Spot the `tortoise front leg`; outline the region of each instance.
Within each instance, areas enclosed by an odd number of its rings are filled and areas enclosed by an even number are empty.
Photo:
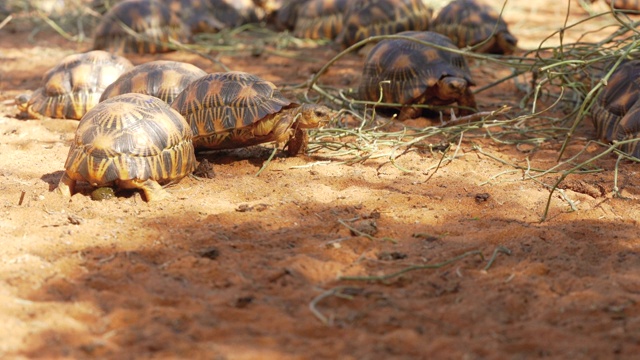
[[[65,172],[60,180],[56,189],[56,192],[60,194],[65,197],[70,197],[73,195],[75,187],[76,181],[69,176],[67,172]]]
[[[466,88],[462,96],[458,99],[457,103],[460,108],[459,113],[460,116],[464,116],[472,114],[477,112],[477,106],[474,95],[470,89]]]
[[[293,136],[289,140],[286,144],[286,152],[288,157],[296,156],[301,150],[305,152],[308,142],[308,136],[307,132],[303,129],[297,128]]]
[[[146,202],[159,201],[170,197],[170,194],[165,190],[162,187],[157,181],[150,179],[145,180],[131,179],[133,180],[123,181],[118,184],[119,188],[132,189],[141,189],[144,195]]]
[[[398,120],[401,121],[413,119],[420,117],[422,114],[423,109],[421,108],[413,107],[409,105],[402,107],[398,115]]]

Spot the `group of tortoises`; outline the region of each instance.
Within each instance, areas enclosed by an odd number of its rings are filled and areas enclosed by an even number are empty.
[[[274,84],[249,73],[234,71],[209,74],[190,64],[171,61],[152,61],[135,67],[126,59],[113,53],[153,53],[171,50],[171,41],[187,41],[194,31],[215,31],[221,29],[221,19],[233,21],[234,25],[252,18],[238,6],[234,11],[244,21],[231,16],[211,16],[218,1],[231,6],[223,0],[124,0],[113,7],[104,15],[96,31],[93,51],[69,56],[44,75],[42,86],[30,98],[22,96],[15,100],[23,116],[36,118],[45,116],[80,120],[58,189],[65,196],[72,196],[76,181],[85,181],[96,187],[115,185],[122,188],[140,188],[148,201],[164,198],[166,194],[161,185],[175,182],[193,171],[196,165],[194,149],[228,149],[275,141],[279,145],[284,144],[288,155],[296,155],[306,144],[306,128],[316,127],[332,116],[332,110],[320,105],[295,103],[283,96]],[[497,54],[511,54],[516,48],[517,41],[497,12],[478,0],[456,0],[449,3],[432,19],[432,9],[418,0],[294,0],[283,3],[281,9],[268,17],[280,28],[287,28],[302,37],[332,39],[346,47],[375,35],[397,34],[390,38],[379,40],[365,58],[358,97],[362,100],[388,106],[402,120],[422,116],[424,111],[411,105],[422,104],[441,106],[457,103],[461,114],[475,112],[477,107],[471,88],[474,84],[460,47]],[[606,100],[594,117],[609,125],[606,131],[599,127],[599,133],[610,134],[615,124],[624,122],[610,115],[612,101]],[[265,7],[266,1],[253,0]]]
[[[49,116],[80,120],[65,165],[66,170],[58,186],[58,191],[66,196],[72,196],[76,181],[85,181],[96,187],[116,185],[121,188],[140,188],[148,201],[161,199],[167,196],[161,185],[177,181],[195,170],[196,164],[194,149],[229,149],[275,141],[277,145],[284,144],[289,155],[296,155],[306,143],[307,135],[304,129],[317,126],[331,116],[331,110],[321,105],[295,103],[284,97],[274,84],[249,73],[237,71],[213,73],[208,74],[196,66],[187,63],[161,60],[144,63],[135,67],[126,59],[100,50],[71,55],[46,73],[44,86],[35,91],[30,100],[18,96],[18,107],[26,116],[37,117]]]

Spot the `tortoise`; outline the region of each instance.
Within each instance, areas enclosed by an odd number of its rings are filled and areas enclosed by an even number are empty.
[[[178,16],[164,3],[158,0],[125,0],[112,7],[102,18],[95,31],[93,48],[107,50],[111,52],[150,54],[169,52],[173,50],[169,43],[173,40],[182,43],[190,42],[190,30]]]
[[[607,142],[627,140],[640,137],[640,59],[622,63],[612,74],[607,85],[596,98],[592,106],[592,121],[596,130],[598,139]],[[640,157],[640,149],[637,142],[633,142],[620,146],[621,150],[636,157]]]
[[[517,46],[517,40],[509,31],[506,24],[500,15],[490,6],[477,0],[456,0],[443,7],[432,22],[431,30],[448,36],[457,47],[462,48],[469,46],[473,48],[473,51],[481,53],[504,54],[512,54]]]
[[[98,104],[83,117],[79,123],[65,165],[65,172],[59,182],[57,191],[68,198],[72,195],[77,181],[85,181],[94,187],[115,186],[125,189],[139,189],[143,191],[147,201],[161,200],[169,195],[160,185],[176,182],[195,169],[196,163],[192,141],[191,129],[182,116],[163,101],[150,95],[130,93],[110,98]]]
[[[341,32],[343,24],[343,17],[349,2],[346,0],[310,0],[300,5],[297,14],[294,31],[294,35],[299,38],[316,39],[326,39],[333,40]]]
[[[341,33],[336,37],[336,42],[346,48],[366,38],[373,36],[394,34],[404,31],[423,31],[429,28],[432,16],[433,10],[421,0],[351,0],[344,16],[344,23]]]
[[[191,82],[207,74],[205,71],[191,64],[182,62],[162,60],[158,60],[149,62],[136,66],[123,74],[114,82],[105,89],[100,99],[102,101],[115,96],[127,93],[141,93],[150,95],[161,99],[170,104],[179,93]]]
[[[464,57],[459,54],[443,50],[406,39],[387,39],[381,41],[373,47],[366,59],[358,92],[361,99],[368,101],[401,104],[398,108],[391,107],[394,111],[399,109],[399,119],[403,120],[423,116],[423,109],[410,106],[417,104],[425,104],[437,106],[449,105],[455,102],[461,107],[459,114],[464,115],[474,111],[476,107],[474,96],[470,89],[474,84]],[[409,31],[397,34],[452,49],[457,49],[450,39],[440,34],[428,31],[420,32]],[[391,81],[388,85],[385,81]]]
[[[19,116],[38,119],[45,117],[73,119],[79,120],[85,113],[97,104],[105,88],[113,82],[123,73],[127,70],[133,68],[133,64],[128,59],[99,50],[70,55],[66,57],[57,65],[46,72],[43,77],[43,85],[34,92],[31,96],[21,95],[16,98],[16,104],[20,112]]]
[[[273,11],[269,20],[275,27],[279,31],[289,30],[293,30],[295,27],[298,15],[298,12],[302,5],[310,1],[311,0],[290,0],[285,2],[278,8]]]
[[[193,141],[196,149],[230,149],[250,146],[275,141],[277,146],[285,144],[287,155],[294,156],[306,145],[307,135],[303,129],[317,127],[331,116],[331,110],[324,106],[312,104],[297,104],[284,97],[274,84],[249,73],[233,71],[209,74],[196,80],[190,84],[176,97],[171,106],[183,115],[189,124],[194,135]]]
[[[605,0],[606,3],[616,9],[631,10],[640,10],[640,0]]]

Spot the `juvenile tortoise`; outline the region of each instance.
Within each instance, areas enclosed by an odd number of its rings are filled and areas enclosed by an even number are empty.
[[[607,142],[627,140],[640,137],[640,60],[633,60],[621,64],[610,77],[607,85],[594,101],[591,112],[598,139]],[[637,142],[632,142],[628,144],[621,145],[620,149],[627,153],[640,158],[640,149]]]
[[[157,0],[125,0],[112,7],[102,18],[96,29],[94,37],[94,49],[101,49],[113,52],[148,54],[162,53],[172,51],[170,44],[172,40],[182,43],[190,42],[190,30],[178,16],[164,2]]]
[[[284,143],[289,156],[295,156],[306,144],[308,136],[304,129],[317,127],[331,116],[331,110],[323,106],[308,104],[301,105],[293,102],[284,97],[274,84],[249,73],[236,71],[232,72],[212,73],[190,83],[173,102],[171,106],[183,115],[189,124],[194,135],[194,146],[198,149],[230,149],[250,146],[275,141],[277,147]]]
[[[191,64],[182,62],[162,60],[158,60],[149,62],[136,66],[123,74],[114,82],[105,89],[100,99],[102,101],[115,96],[127,93],[141,93],[157,97],[170,104],[181,91],[191,82],[207,74],[205,71]]]
[[[293,33],[296,37],[311,39],[327,39],[332,40],[341,32],[343,25],[344,14],[350,1],[344,0],[309,0],[299,6],[295,23],[295,27]]]
[[[19,116],[29,118],[39,118],[46,117],[72,119],[79,119],[89,110],[97,104],[105,88],[113,82],[123,73],[134,66],[130,61],[122,57],[110,54],[104,51],[98,50],[80,54],[68,55],[57,65],[46,72],[43,77],[43,86],[34,91],[31,96],[21,95],[16,98],[16,104],[20,112]]]
[[[336,38],[336,42],[345,48],[369,37],[373,36],[395,34],[404,31],[421,31],[429,28],[433,12],[432,8],[428,6],[421,0],[354,0],[349,2],[344,17],[344,25],[341,32]]]
[[[506,24],[498,12],[488,5],[477,0],[456,0],[443,7],[432,22],[431,30],[443,34],[450,38],[455,45],[461,48],[469,46],[476,52],[498,54],[512,54],[517,46],[517,40],[509,31]]]
[[[65,164],[65,172],[59,182],[57,191],[68,198],[72,195],[77,181],[84,181],[95,187],[114,186],[125,189],[139,189],[143,191],[147,201],[161,200],[169,195],[160,185],[176,182],[194,170],[196,166],[191,129],[182,116],[163,101],[150,95],[130,93],[114,97],[98,104],[83,117],[79,124]]]
[[[410,40],[400,39],[387,39],[379,42],[370,52],[366,58],[361,81],[358,91],[361,98],[366,101],[402,104],[398,107],[400,120],[410,119],[423,115],[423,110],[412,106],[418,104],[426,104],[436,106],[444,106],[456,102],[461,108],[458,113],[465,115],[475,111],[476,103],[470,88],[474,84],[465,60],[462,55],[442,50]],[[448,38],[435,32],[426,31],[424,32],[403,32],[398,34],[452,49],[458,49]]]

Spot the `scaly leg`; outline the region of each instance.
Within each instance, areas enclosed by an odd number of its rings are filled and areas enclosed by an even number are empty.
[[[296,129],[294,134],[289,140],[286,145],[286,152],[288,157],[296,156],[302,149],[303,153],[306,149],[308,141],[308,135],[306,131],[300,128]]]
[[[73,195],[75,187],[76,182],[77,181],[73,179],[65,172],[60,180],[56,189],[56,192],[60,194],[65,197],[70,197]]]
[[[136,185],[136,187],[140,189],[144,192],[145,198],[147,202],[158,201],[165,199],[170,197],[170,194],[162,188],[156,180],[149,179],[145,181],[132,181],[132,183]]]

